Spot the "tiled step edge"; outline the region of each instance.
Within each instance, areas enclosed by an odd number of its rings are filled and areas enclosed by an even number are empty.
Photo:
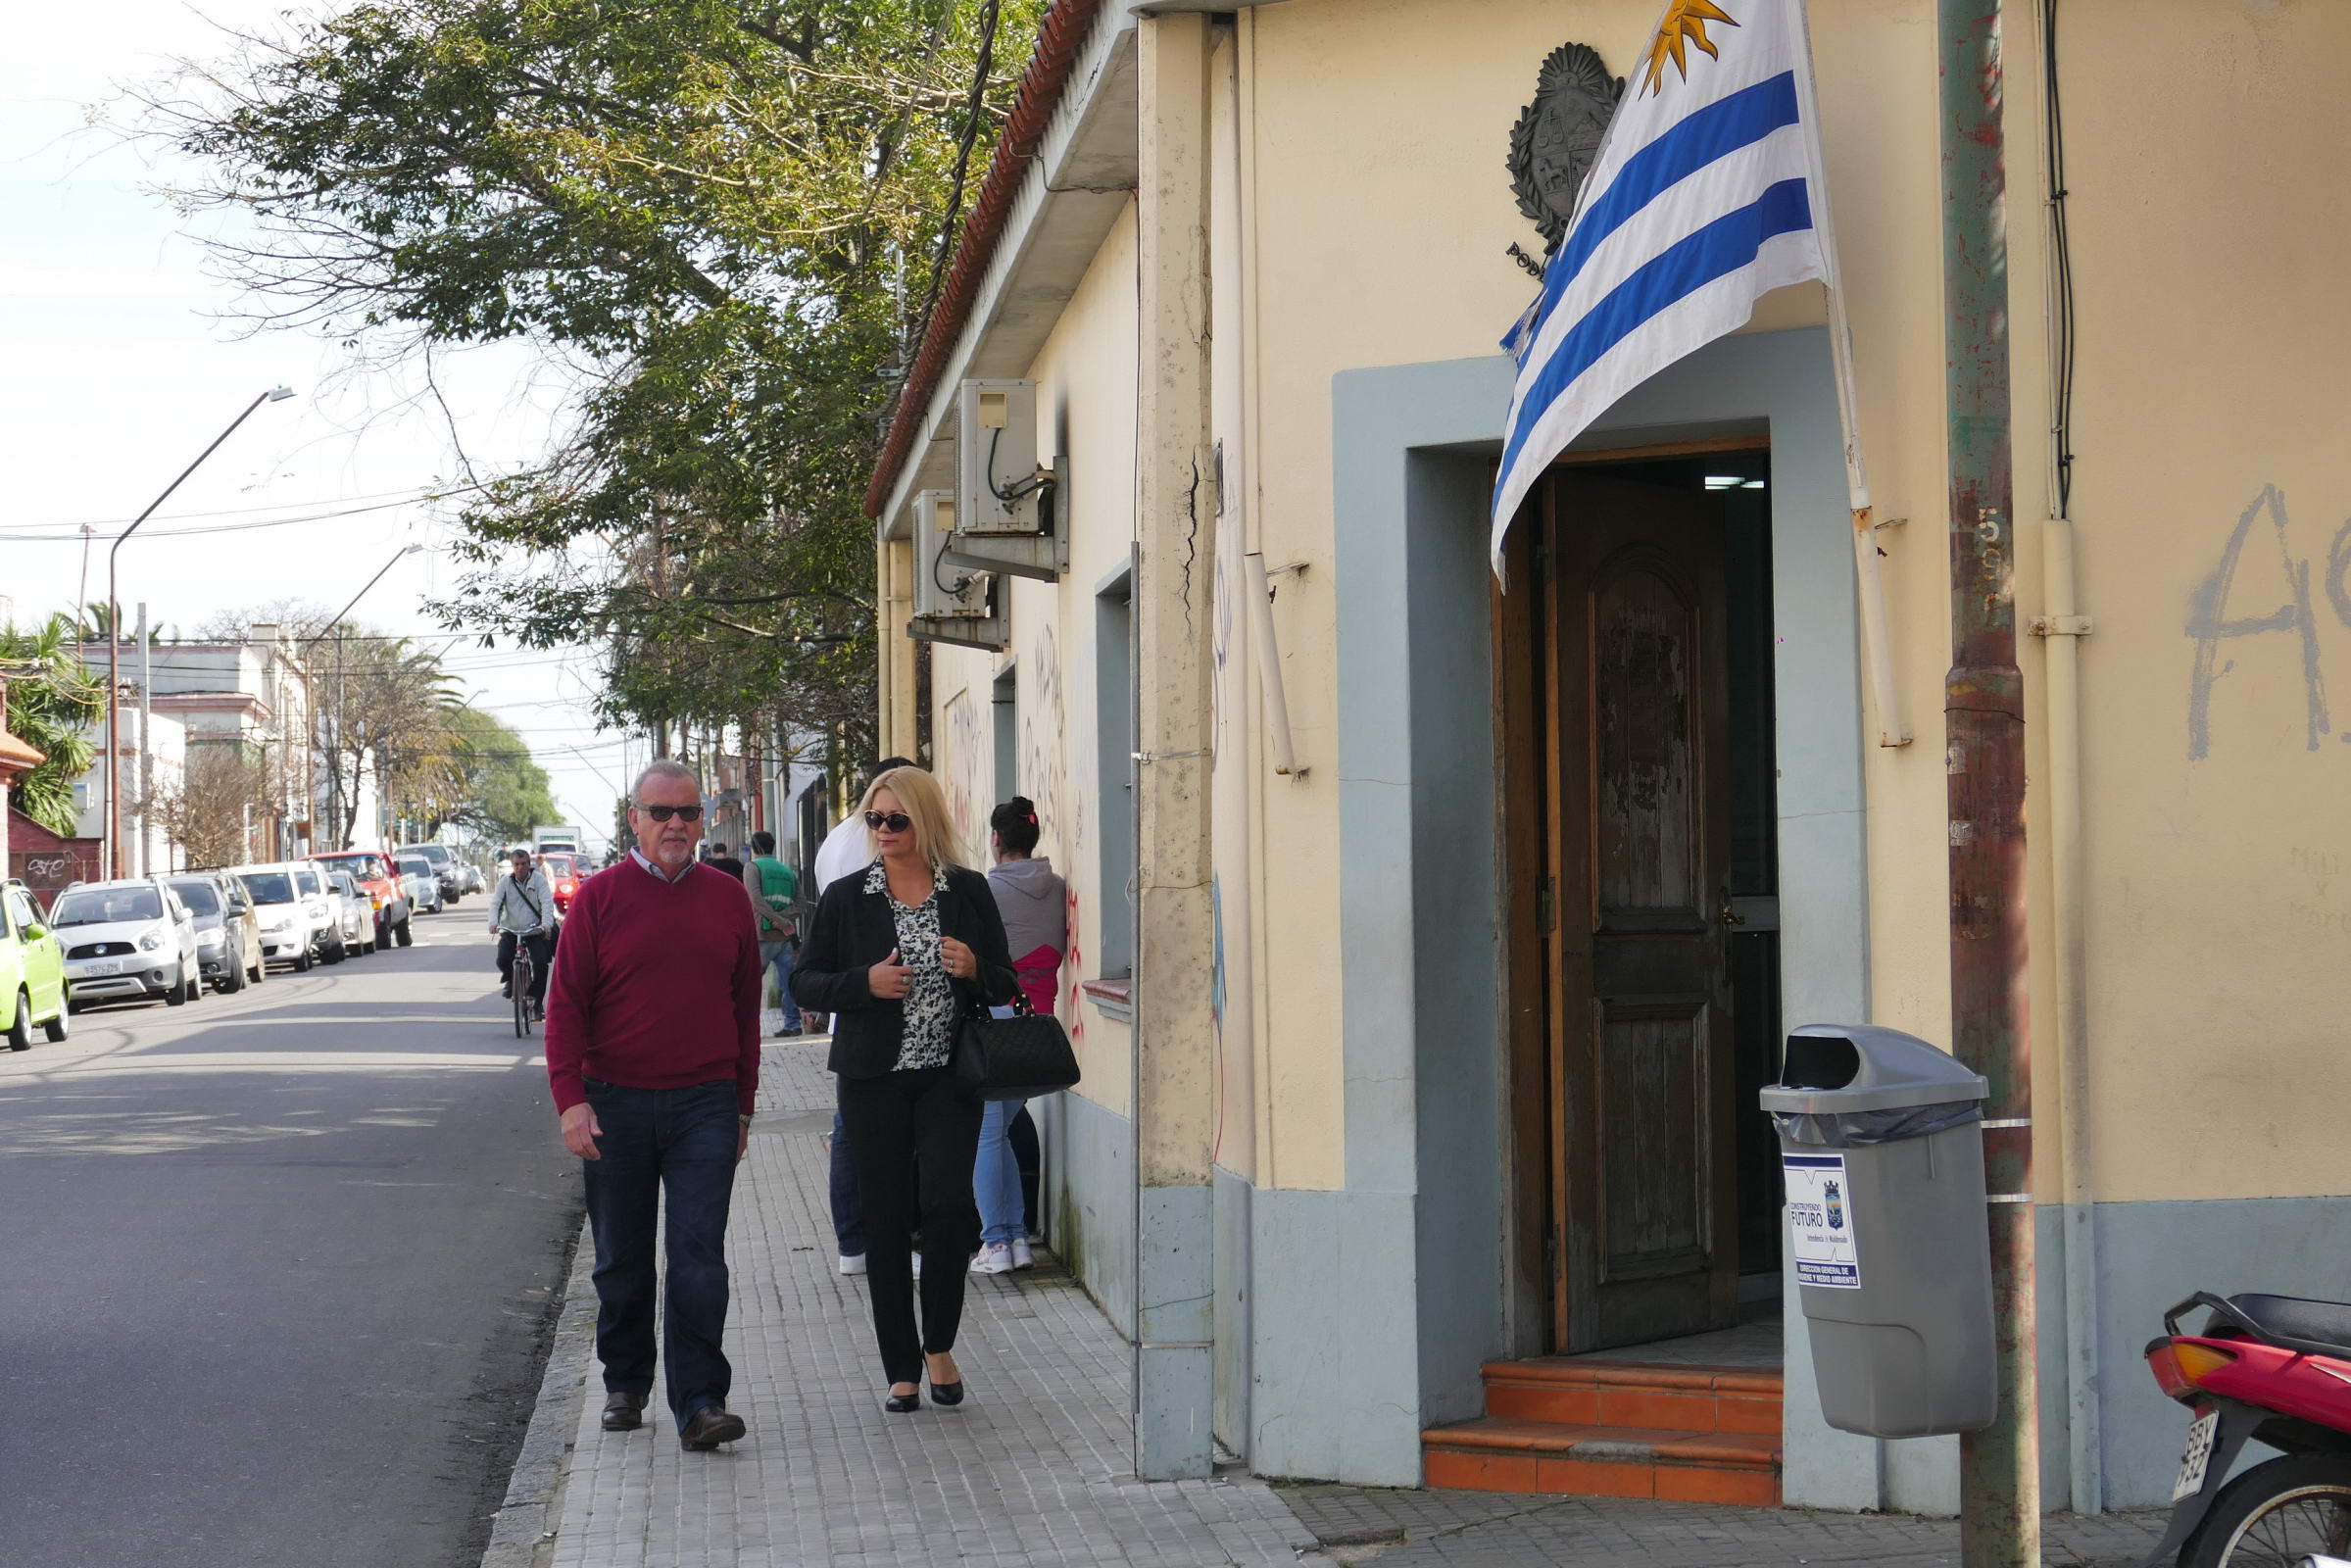
[[[1645,1365],[1567,1357],[1490,1363],[1483,1369],[1487,1414],[1501,1419],[1687,1432],[1775,1436],[1781,1431],[1783,1379],[1779,1373],[1744,1368]]]
[[[1697,1434],[1656,1429],[1570,1425],[1491,1418],[1427,1430],[1423,1435],[1425,1483],[1429,1487],[1546,1494],[1619,1496],[1774,1507],[1780,1502],[1778,1437],[1728,1433]]]

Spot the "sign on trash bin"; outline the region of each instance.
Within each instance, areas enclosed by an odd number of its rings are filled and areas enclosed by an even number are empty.
[[[1862,1281],[1855,1238],[1856,1221],[1851,1209],[1851,1187],[1843,1154],[1783,1154],[1791,1255],[1798,1284],[1835,1289],[1860,1289]]]

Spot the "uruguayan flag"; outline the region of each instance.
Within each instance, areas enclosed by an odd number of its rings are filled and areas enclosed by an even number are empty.
[[[1817,276],[1833,282],[1802,0],[1673,0],[1638,62],[1582,192],[1575,219],[1545,271],[1541,295],[1504,342],[1519,366],[1493,509],[1492,546],[1498,574],[1505,529],[1526,494],[1553,459],[1625,393],[1666,367],[1749,320],[1755,300],[1771,289]]]

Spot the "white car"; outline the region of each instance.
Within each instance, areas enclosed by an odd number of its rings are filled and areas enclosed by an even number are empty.
[[[296,866],[286,863],[260,863],[235,867],[228,871],[246,888],[262,934],[264,961],[288,963],[299,973],[311,968],[316,953],[314,927],[304,907],[305,900],[296,880]]]
[[[286,862],[286,867],[293,873],[302,908],[309,923],[314,950],[321,962],[338,963],[347,955],[342,934],[343,912],[341,900],[327,883],[325,868],[309,860]]]
[[[370,954],[375,951],[374,903],[348,870],[327,866],[323,870],[332,898],[337,901],[340,915],[339,936],[341,950],[346,956]]]
[[[92,1002],[158,998],[176,1007],[201,996],[202,984],[195,920],[188,908],[161,878],[147,877],[77,884],[57,896],[47,924],[65,951],[70,1010],[76,1011]]]

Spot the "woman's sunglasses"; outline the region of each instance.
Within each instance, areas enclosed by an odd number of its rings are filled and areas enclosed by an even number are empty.
[[[653,805],[639,808],[659,823],[665,823],[674,816],[689,823],[699,820],[704,808],[700,805],[686,806]]]
[[[876,831],[905,832],[912,825],[912,818],[905,812],[883,813],[869,810],[863,813],[863,819],[870,830]]]

